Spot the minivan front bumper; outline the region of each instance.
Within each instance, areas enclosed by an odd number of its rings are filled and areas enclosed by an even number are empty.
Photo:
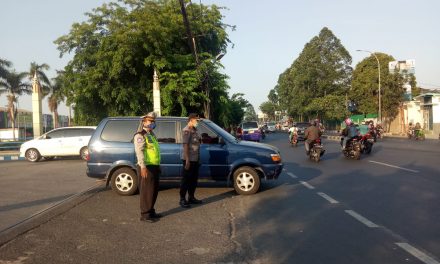
[[[261,167],[262,168],[265,175],[265,179],[269,180],[272,179],[277,179],[281,173],[284,165],[281,163],[277,163],[279,164],[262,164]]]

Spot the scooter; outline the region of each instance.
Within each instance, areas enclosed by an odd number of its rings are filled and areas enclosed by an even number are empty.
[[[359,160],[361,155],[361,144],[360,139],[359,137],[355,137],[353,138],[347,142],[345,147],[342,151],[345,157],[354,159]],[[342,145],[343,137],[342,139],[341,137],[341,147]]]
[[[360,140],[361,146],[361,153],[363,153],[370,154],[375,141],[374,137],[369,133],[366,133],[366,134],[362,136]]]
[[[298,143],[298,135],[296,134],[294,134],[290,136],[290,142],[291,146],[296,147]]]

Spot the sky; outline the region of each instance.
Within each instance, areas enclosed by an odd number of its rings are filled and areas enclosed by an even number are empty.
[[[440,1],[436,0],[411,1],[407,0],[373,0],[367,1],[345,0],[276,0],[268,1],[246,0],[193,0],[193,3],[214,4],[228,8],[222,11],[225,23],[236,26],[236,31],[229,31],[229,37],[233,44],[229,46],[226,54],[221,60],[224,67],[224,73],[229,76],[230,96],[234,93],[245,93],[244,97],[252,104],[258,113],[260,104],[267,100],[268,93],[277,83],[279,75],[289,67],[301,52],[305,44],[318,34],[323,27],[328,27],[347,49],[353,58],[353,67],[370,54],[357,50],[368,50],[374,52],[381,52],[391,55],[397,60],[415,59],[415,69],[418,85],[424,88],[440,88],[440,33],[438,27],[440,23]],[[52,67],[48,72],[49,77],[55,77],[55,70],[61,70],[73,56],[69,55],[60,58],[57,48],[53,41],[69,32],[72,24],[86,20],[85,12],[89,12],[108,0],[0,0],[0,57],[13,62],[13,67],[18,71],[27,71],[31,62],[46,63]],[[21,96],[19,100],[20,108],[31,110],[31,96]],[[68,109],[63,104],[59,109],[60,114],[67,115]],[[0,106],[6,106],[6,95],[1,95]],[[49,113],[47,102],[43,102],[43,113]]]

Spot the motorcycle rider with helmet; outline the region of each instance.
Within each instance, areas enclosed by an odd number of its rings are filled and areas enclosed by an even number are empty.
[[[350,118],[346,118],[345,121],[346,126],[343,130],[342,132],[342,136],[341,140],[342,150],[344,150],[348,142],[349,142],[355,137],[359,136],[359,131],[356,127],[353,122]]]
[[[320,138],[322,134],[320,129],[318,128],[319,124],[320,123],[315,120],[313,121],[312,121],[310,126],[305,130],[304,139],[305,137],[305,144],[306,154],[309,155],[310,153],[310,146],[315,140]]]
[[[289,142],[292,142],[292,139],[295,134],[297,136],[298,129],[296,125],[296,123],[294,123],[292,127],[289,128]]]

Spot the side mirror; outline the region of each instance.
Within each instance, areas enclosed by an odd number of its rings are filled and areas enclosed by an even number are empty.
[[[219,137],[219,144],[221,145],[225,145],[226,143],[223,137]]]

